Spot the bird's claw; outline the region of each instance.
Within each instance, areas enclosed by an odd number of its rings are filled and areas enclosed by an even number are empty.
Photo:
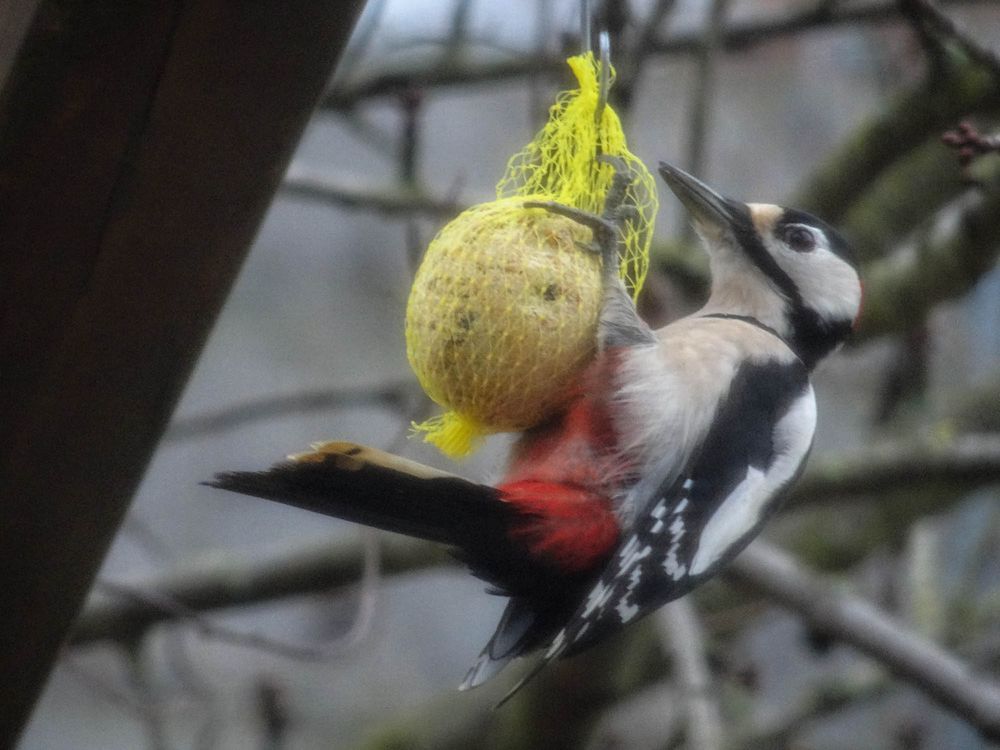
[[[597,214],[553,201],[526,201],[523,205],[527,208],[542,208],[552,213],[566,217],[590,229],[593,234],[593,242],[575,242],[576,246],[585,251],[599,254],[608,270],[617,269],[621,255],[621,238],[626,222],[634,221],[638,214],[636,207],[626,202],[628,189],[633,179],[632,173],[625,160],[620,157],[599,153],[596,160],[612,166],[615,172],[612,182],[606,195],[603,214]]]
[[[569,218],[580,224],[589,228],[595,232],[604,231],[615,231],[615,226],[610,220],[597,214],[553,201],[525,201],[524,208],[541,208],[553,213]]]
[[[541,208],[570,219],[590,229],[594,239],[590,242],[574,242],[577,247],[587,252],[598,254],[609,267],[617,268],[618,262],[618,254],[617,241],[619,231],[617,223],[612,219],[570,206],[552,201],[526,201],[523,205],[527,208]]]

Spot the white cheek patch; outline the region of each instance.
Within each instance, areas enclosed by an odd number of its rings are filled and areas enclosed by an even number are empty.
[[[742,538],[753,531],[762,519],[762,513],[774,496],[796,473],[811,445],[816,423],[816,405],[813,390],[810,386],[792,405],[775,426],[773,434],[775,456],[770,466],[765,470],[749,466],[746,475],[714,512],[702,531],[696,552],[691,562],[690,574],[697,575],[707,570]]]
[[[861,302],[861,287],[857,273],[847,262],[828,249],[828,241],[818,229],[813,228],[821,237],[821,242],[814,250],[806,253],[796,253],[774,239],[767,240],[768,249],[796,286],[805,305],[814,310],[824,319],[854,321]]]

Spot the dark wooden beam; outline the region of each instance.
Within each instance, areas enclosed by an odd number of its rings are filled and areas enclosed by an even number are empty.
[[[0,722],[0,748],[14,745],[89,587],[296,145],[363,4],[361,0],[280,2],[204,0],[140,3],[129,0],[42,0],[0,95],[0,502]]]

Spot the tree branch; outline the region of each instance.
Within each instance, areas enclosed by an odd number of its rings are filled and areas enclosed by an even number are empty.
[[[812,628],[854,646],[974,725],[987,737],[1000,739],[1000,687],[973,674],[965,664],[933,643],[915,635],[865,601],[838,591],[815,575],[801,572],[792,558],[760,540],[742,553],[725,575],[740,584],[747,585],[799,614]],[[214,564],[214,570],[205,565],[143,586],[198,610],[249,603],[277,597],[315,593],[355,581],[361,574],[361,552],[358,543],[347,545],[320,545],[287,553],[282,559],[241,564],[231,560]],[[145,601],[129,600],[125,602],[107,602],[88,607],[78,623],[70,642],[77,645],[102,639],[131,639],[153,624],[169,618],[169,614]],[[386,575],[436,566],[449,559],[439,548],[428,544],[393,538],[384,548],[383,564]]]
[[[411,380],[374,387],[315,390],[286,395],[269,396],[238,403],[227,407],[179,419],[170,424],[164,438],[168,441],[180,441],[232,430],[252,422],[288,415],[313,413],[322,410],[378,405],[397,411],[402,410],[419,393]]]
[[[1000,686],[973,673],[968,666],[937,645],[911,632],[862,599],[841,592],[815,575],[804,572],[791,557],[771,546],[758,541],[742,553],[730,568],[728,577],[749,586],[793,611],[814,629],[855,647],[969,722],[986,737],[994,741],[1000,739]]]
[[[321,105],[326,109],[347,111],[366,99],[392,94],[410,87],[439,87],[489,83],[541,74],[556,76],[565,74],[565,61],[561,56],[546,55],[528,55],[476,64],[443,64],[442,60],[433,60],[419,68],[409,65],[404,68],[379,71],[366,78],[336,86],[325,97]],[[794,34],[848,25],[885,23],[899,20],[901,16],[895,2],[885,2],[865,7],[835,10],[809,9],[777,20],[765,19],[732,24],[724,33],[721,40],[722,49],[728,52],[741,51]],[[689,54],[699,49],[704,42],[700,31],[680,33],[650,45],[650,56],[672,56]],[[980,0],[952,0],[949,5],[979,4]]]
[[[919,442],[907,441],[888,441],[866,447],[863,452],[833,457],[820,461],[813,461],[788,498],[790,504],[814,503],[846,496],[875,495],[891,492],[922,491],[939,484],[966,486],[1000,482],[1000,435],[982,434]]]
[[[936,74],[927,76],[921,84],[897,97],[888,109],[861,127],[814,170],[807,183],[794,197],[792,204],[814,212],[830,222],[839,223],[847,212],[875,181],[882,174],[899,159],[930,139],[936,138],[946,129],[971,112],[996,108],[1000,92],[1000,80],[987,69],[967,62],[952,61]]]
[[[913,25],[921,27],[944,41],[956,42],[967,56],[978,64],[992,71],[994,76],[1000,78],[1000,58],[991,50],[981,45],[960,30],[953,21],[928,0],[899,0],[900,8]]]
[[[322,544],[292,549],[268,561],[251,561],[215,554],[156,579],[131,586],[171,600],[194,612],[227,608],[343,586],[356,582],[362,575],[363,546],[357,541],[346,544]],[[902,442],[885,443],[854,456],[836,457],[812,463],[789,499],[791,504],[804,504],[850,495],[913,490],[937,482],[983,483],[1000,481],[1000,435],[969,435],[938,443],[915,444]],[[128,601],[106,598],[91,602],[75,626],[72,642],[78,644],[104,639],[122,639],[133,636],[151,626],[177,616],[152,602]],[[428,567],[452,560],[442,549],[392,535],[382,537],[382,570],[387,575]]]
[[[712,684],[711,674],[706,660],[703,634],[690,598],[683,598],[667,604],[654,616],[665,641],[669,644],[674,670],[687,715],[685,734],[685,746],[690,750],[720,750],[723,746],[723,725],[718,706],[712,695],[717,694]]]
[[[860,327],[855,337],[857,342],[888,333],[908,330],[921,322],[929,310],[941,302],[963,296],[993,267],[1000,252],[1000,222],[995,220],[1000,213],[1000,175],[994,175],[990,183],[968,208],[961,211],[955,231],[943,238],[931,237],[923,241],[914,252],[902,257],[887,257],[869,265],[864,272],[866,296]]]
[[[889,681],[882,671],[872,668],[861,674],[848,675],[842,678],[825,680],[811,688],[783,713],[764,723],[749,727],[731,746],[743,750],[769,750],[775,748],[794,747],[795,736],[809,725],[826,716],[830,716],[860,702],[870,700],[887,692]]]
[[[430,197],[416,190],[396,187],[381,189],[359,188],[356,184],[295,165],[287,172],[281,188],[283,194],[328,202],[337,205],[377,212],[389,215],[423,213],[435,218],[449,218],[461,212],[466,206],[453,200]]]
[[[347,543],[322,543],[294,548],[267,560],[250,560],[215,554],[152,580],[129,586],[130,590],[140,590],[149,593],[145,598],[131,596],[104,598],[89,603],[74,627],[70,642],[77,645],[106,639],[123,640],[133,639],[155,624],[173,619],[178,615],[177,607],[195,613],[255,603],[299,595],[320,593],[359,582],[363,574],[364,549],[360,539]],[[453,560],[442,548],[398,537],[383,536],[381,547],[381,571],[383,575],[398,574],[440,565]]]

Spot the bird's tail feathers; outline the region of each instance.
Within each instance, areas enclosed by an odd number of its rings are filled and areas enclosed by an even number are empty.
[[[206,485],[275,501],[378,528],[455,546],[465,550],[474,548],[478,539],[499,534],[506,521],[507,507],[499,501],[496,489],[379,450],[345,442],[313,443],[311,451],[290,455],[287,460],[261,472],[230,472],[218,474]]]

